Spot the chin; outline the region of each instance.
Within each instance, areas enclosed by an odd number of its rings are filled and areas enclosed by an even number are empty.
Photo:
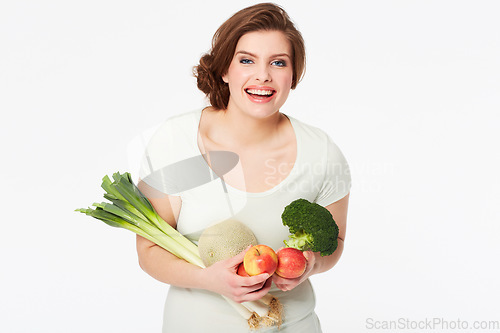
[[[279,109],[277,110],[270,111],[266,110],[256,110],[253,112],[249,112],[249,115],[254,118],[261,119],[266,119],[274,116],[278,114],[279,113]]]
[[[258,118],[263,119],[274,116],[275,115],[279,113],[282,105],[270,104],[256,105],[253,103],[249,105],[248,105],[246,109],[248,114],[254,117]]]

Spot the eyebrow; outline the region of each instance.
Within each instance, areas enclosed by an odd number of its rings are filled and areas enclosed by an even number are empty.
[[[243,50],[239,50],[241,51],[237,51],[236,54],[244,54],[249,55],[253,57],[258,58],[258,56],[250,52]],[[285,56],[291,59],[290,55],[286,53],[280,53],[276,54],[272,54],[270,58],[282,57]]]

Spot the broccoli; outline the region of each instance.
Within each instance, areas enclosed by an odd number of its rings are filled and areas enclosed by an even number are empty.
[[[286,239],[284,242],[286,246],[298,249],[302,251],[309,250],[316,252],[320,252],[322,257],[332,254],[336,249],[338,244],[337,239],[339,231],[338,227],[331,214],[327,209],[316,203],[312,203],[305,199],[297,199],[285,207],[281,216],[283,224],[288,227],[291,234],[288,241]]]

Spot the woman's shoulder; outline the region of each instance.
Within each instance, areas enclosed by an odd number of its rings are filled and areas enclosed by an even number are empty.
[[[180,125],[188,123],[190,124],[197,120],[200,116],[202,111],[202,108],[198,108],[198,109],[186,111],[178,113],[171,115],[164,120],[163,125]]]
[[[295,131],[297,135],[308,139],[314,141],[318,141],[325,142],[329,140],[329,136],[326,131],[316,126],[310,124],[291,116],[286,115],[290,120]]]
[[[186,111],[183,112],[169,115],[152,128],[153,133],[152,138],[160,139],[164,139],[166,137],[171,138],[181,134],[191,134],[192,132],[197,130],[199,118],[201,114],[201,109],[194,110]]]
[[[302,151],[312,159],[313,157],[321,159],[327,158],[344,160],[343,154],[340,148],[333,139],[331,135],[325,130],[317,126],[312,125],[292,117],[289,117],[296,132],[297,137],[301,144]]]
[[[160,147],[173,146],[178,146],[183,142],[191,144],[193,137],[196,137],[196,134],[199,116],[201,114],[201,110],[195,110],[187,111],[168,116],[153,128],[150,132],[151,134],[146,142],[148,142],[148,147],[152,147],[156,146]]]

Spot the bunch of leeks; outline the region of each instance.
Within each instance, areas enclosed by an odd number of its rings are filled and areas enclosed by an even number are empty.
[[[129,172],[121,174],[119,172],[112,174],[113,182],[107,175],[103,177],[101,187],[105,190],[104,198],[110,202],[93,203],[94,208],[84,208],[75,210],[100,220],[111,226],[127,229],[153,242],[178,257],[200,267],[205,267],[200,257],[197,246],[162,219],[156,212],[148,199],[144,196],[133,182]],[[261,326],[281,325],[281,309],[272,309],[277,300],[267,295],[260,301],[237,303],[224,297],[247,321],[251,328],[257,328]]]

